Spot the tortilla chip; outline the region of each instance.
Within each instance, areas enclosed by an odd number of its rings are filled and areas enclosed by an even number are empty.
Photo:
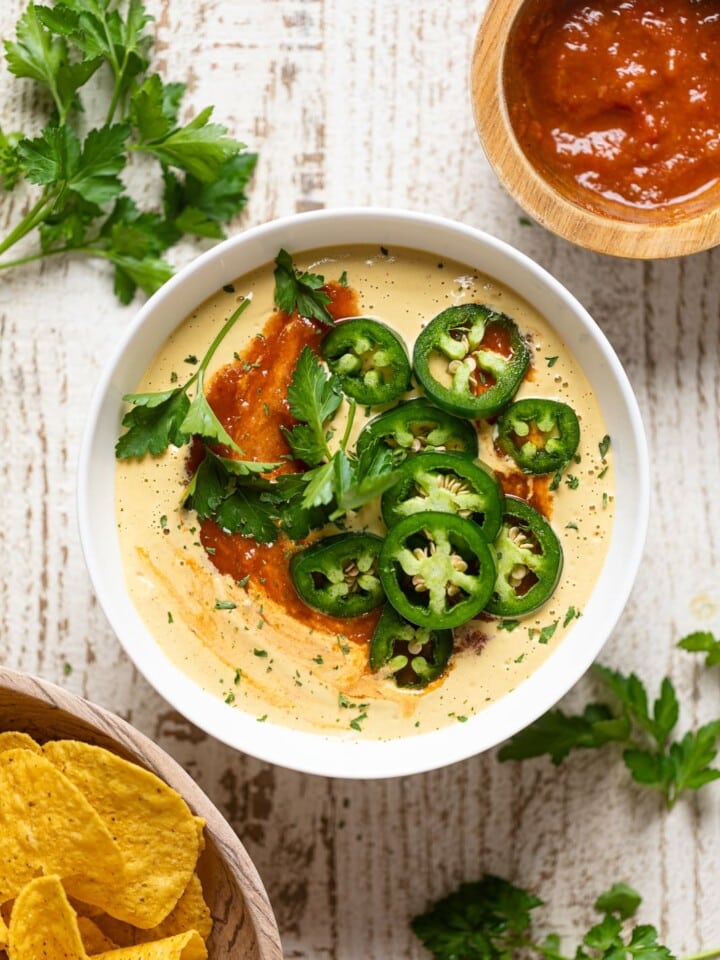
[[[105,916],[105,912],[98,906],[86,903],[71,896],[69,896],[69,900],[76,913],[81,917],[94,918],[98,916]]]
[[[84,875],[66,880],[66,888],[70,894],[88,903],[100,906],[110,915],[145,929],[159,925],[172,911],[193,875],[198,857],[198,828],[195,818],[182,798],[154,774],[101,748],[76,741],[54,741],[43,745],[45,757],[63,773],[86,798],[113,835],[120,849],[125,865],[124,877],[113,876],[113,871],[106,869],[103,878]]]
[[[14,960],[87,960],[75,914],[68,901],[59,877],[54,875],[34,879],[25,886],[16,899],[9,926],[8,951]]]
[[[85,951],[89,955],[93,955],[115,949],[119,946],[105,935],[90,917],[78,916],[77,921]]]
[[[2,917],[0,915],[0,949],[4,948],[7,944],[8,938],[8,929]]]
[[[194,930],[206,941],[210,936],[213,922],[209,907],[205,901],[199,876],[194,874],[173,911],[163,922],[151,931],[137,931],[145,942],[145,934],[153,933],[156,938],[170,937],[177,934]],[[135,942],[142,942],[139,938]]]
[[[197,932],[192,931],[173,937],[154,941],[150,943],[128,947],[96,955],[92,960],[207,960],[207,949],[202,939]]]
[[[194,816],[194,820],[198,834],[198,857],[201,855],[205,848],[205,833],[204,833],[206,822],[203,817]]]
[[[0,752],[12,749],[26,749],[38,754],[42,753],[42,749],[38,743],[29,735],[23,732],[15,731],[0,731]]]
[[[121,885],[124,872],[124,863],[119,847],[98,814],[77,788],[45,757],[21,748],[0,752],[0,899],[0,903],[15,897],[29,881],[41,874],[56,874],[63,878],[78,877],[91,885],[106,882],[108,878]]]
[[[110,938],[118,945],[123,947],[141,944],[195,930],[205,942],[209,938],[213,923],[210,910],[205,901],[199,877],[195,873],[174,909],[162,923],[152,929],[142,930],[107,915],[96,918],[96,923],[105,935]]]

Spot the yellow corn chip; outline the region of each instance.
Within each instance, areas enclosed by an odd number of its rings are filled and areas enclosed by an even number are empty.
[[[203,940],[207,941],[212,929],[212,919],[210,910],[205,901],[199,877],[195,874],[191,879],[175,908],[165,920],[151,931],[137,931],[140,936],[136,937],[136,942],[145,942],[153,938],[146,934],[153,934],[158,939],[193,930],[197,931]]]
[[[103,878],[84,875],[66,880],[66,888],[71,895],[88,903],[100,906],[110,915],[146,929],[161,923],[174,908],[193,875],[198,857],[198,826],[195,818],[182,798],[155,775],[101,748],[75,741],[53,741],[43,747],[45,756],[78,788],[110,830],[121,850],[125,867],[124,877],[114,876],[112,870],[106,869]]]
[[[7,944],[8,934],[8,929],[2,916],[0,916],[0,949],[4,948]]]
[[[205,902],[199,877],[195,873],[174,909],[162,923],[150,929],[142,930],[107,915],[95,918],[97,924],[104,934],[118,945],[125,947],[162,939],[193,930],[197,931],[205,942],[210,935],[213,923],[209,908]]]
[[[42,753],[42,749],[38,743],[29,735],[23,732],[13,731],[0,731],[0,752],[12,749],[17,749],[21,748],[29,750],[35,753]]]
[[[104,911],[96,905],[88,904],[71,896],[69,898],[71,905],[77,914],[81,917],[93,918],[101,915],[105,915]]]
[[[109,878],[120,885],[125,871],[120,849],[97,813],[77,788],[44,757],[22,748],[0,752],[0,904],[15,897],[29,881],[41,874],[56,874],[63,878],[72,876],[83,878],[88,883],[104,883]]]
[[[207,949],[202,939],[197,932],[191,931],[180,935],[137,946],[127,947],[97,955],[91,960],[207,960]]]
[[[78,927],[76,916],[70,905],[58,876],[37,877],[22,889],[15,902],[9,927],[8,951],[14,960],[86,960],[86,955]]]
[[[105,935],[95,923],[90,918],[83,916],[78,916],[77,921],[83,944],[85,951],[88,955],[93,955],[111,950],[116,949],[118,945]]]
[[[194,818],[198,834],[198,857],[201,855],[205,848],[205,835],[204,830],[207,822],[201,817],[195,816]]]

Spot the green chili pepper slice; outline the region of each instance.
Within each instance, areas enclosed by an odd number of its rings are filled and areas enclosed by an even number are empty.
[[[320,348],[322,356],[331,370],[339,379],[341,388],[345,394],[361,404],[373,406],[392,402],[409,389],[411,372],[407,352],[403,343],[392,330],[380,322],[367,318],[353,318],[336,324],[325,337]]]
[[[357,445],[358,454],[375,441],[379,441],[390,447],[397,462],[401,462],[409,455],[431,450],[453,452],[472,458],[478,455],[478,434],[474,427],[465,420],[453,416],[435,406],[423,398],[415,398],[380,414],[367,423],[358,436]]]
[[[458,454],[427,452],[409,458],[400,466],[396,483],[382,494],[381,507],[384,521],[389,528],[404,517],[423,511],[436,511],[452,513],[475,522],[488,542],[493,542],[500,528],[504,499],[497,482],[488,468]]]
[[[574,455],[579,444],[580,434],[579,422],[574,410],[565,403],[548,399],[534,398],[524,398],[511,404],[498,418],[496,444],[511,457],[524,472],[532,474],[546,474],[562,469]]]
[[[398,687],[423,687],[443,674],[453,650],[453,632],[448,629],[433,630],[415,625],[403,618],[390,604],[386,604],[383,610],[370,643],[369,662],[373,672],[381,671],[394,679]]]
[[[361,615],[379,606],[384,601],[384,592],[377,572],[378,558],[382,540],[374,535],[363,533],[349,533],[324,538],[295,554],[290,560],[290,575],[298,595],[308,606],[330,616],[347,618]]]
[[[383,543],[378,562],[379,575],[389,601],[398,613],[412,623],[430,629],[450,629],[466,622],[478,614],[489,600],[495,581],[495,566],[492,553],[483,535],[473,522],[453,514],[431,511],[414,514],[401,520],[389,530]]]
[[[414,347],[413,366],[418,380],[432,401],[451,414],[472,419],[485,419],[493,416],[505,406],[516,392],[530,361],[530,351],[518,327],[510,317],[482,304],[462,304],[447,309],[432,319],[418,337]]]
[[[545,518],[524,501],[513,497],[506,497],[504,514],[500,532],[492,545],[497,567],[497,577],[492,595],[485,608],[486,613],[505,618],[511,618],[532,612],[546,602],[555,590],[560,574],[563,560],[562,547],[552,528]]]

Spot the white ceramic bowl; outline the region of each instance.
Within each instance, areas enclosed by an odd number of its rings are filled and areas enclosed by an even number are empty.
[[[100,603],[123,646],[143,675],[172,706],[202,729],[231,746],[262,759],[304,772],[347,778],[376,778],[410,774],[441,767],[491,748],[523,728],[554,705],[588,669],[612,631],[626,602],[642,556],[649,505],[649,474],[647,448],[637,403],[621,364],[601,330],[568,291],[532,260],[499,240],[454,222],[419,214],[391,210],[351,209],[314,212],[281,219],[249,230],[211,249],[185,268],[148,301],[132,322],[103,374],[92,401],[79,465],[78,502],[81,538],[89,571]],[[418,248],[471,265],[515,290],[550,320],[584,369],[597,396],[613,446],[616,481],[616,514],[607,560],[584,612],[552,655],[521,685],[465,722],[413,737],[382,741],[357,741],[298,731],[256,719],[210,695],[174,666],[148,631],[126,593],[115,522],[114,499],[115,472],[114,445],[120,430],[124,394],[134,390],[150,359],[189,312],[226,283],[274,259],[281,247],[293,251],[360,243]]]

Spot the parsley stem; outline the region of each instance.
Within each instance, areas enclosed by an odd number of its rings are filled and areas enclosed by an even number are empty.
[[[39,251],[33,254],[10,261],[0,262],[0,270],[22,265],[55,255],[64,254],[75,248],[65,247],[44,251]]]
[[[348,443],[354,420],[357,406],[356,400],[352,399],[350,401],[347,422],[343,436],[340,443],[340,448],[345,451]]]
[[[715,957],[720,956],[720,947],[715,948],[683,957],[682,960],[708,960]]]
[[[252,296],[248,295],[225,322],[223,326],[214,339],[204,356],[196,372],[198,378],[202,380],[201,373],[203,376],[211,360],[218,348],[237,320],[250,305],[252,301]]]
[[[566,956],[555,951],[545,945],[537,944],[529,940],[522,939],[515,941],[512,945],[513,948],[532,950],[538,953],[549,960],[570,960]]]
[[[45,190],[39,200],[0,244],[0,255],[20,240],[45,219],[55,200],[55,192]]]

